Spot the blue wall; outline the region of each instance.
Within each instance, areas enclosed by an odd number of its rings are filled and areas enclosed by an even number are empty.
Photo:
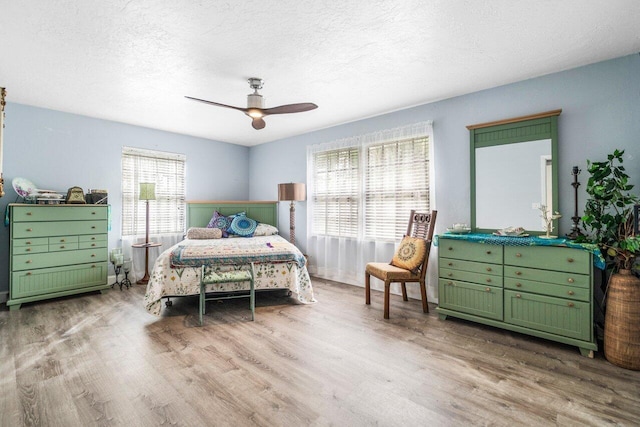
[[[249,198],[248,147],[219,142],[49,110],[8,102],[6,108],[3,171],[6,195],[0,201],[0,209],[3,213],[7,204],[15,201],[17,196],[10,184],[15,177],[27,178],[40,188],[64,191],[73,186],[79,186],[85,190],[90,188],[107,189],[112,210],[112,229],[109,233],[109,248],[120,246],[119,242],[121,230],[121,152],[123,145],[185,154],[187,158],[186,179],[186,190],[187,200],[241,200]],[[0,293],[8,291],[8,279],[9,231],[7,227],[0,227]]]
[[[640,54],[624,57],[416,107],[254,147],[250,153],[250,198],[277,198],[277,183],[291,181],[306,182],[306,146],[400,126],[424,120],[434,120],[435,160],[435,195],[438,212],[437,233],[454,223],[470,223],[470,183],[469,164],[470,158],[468,125],[532,114],[557,109],[563,110],[559,118],[559,162],[560,212],[564,214],[561,220],[559,233],[563,234],[570,231],[574,200],[571,171],[573,165],[577,165],[582,169],[579,202],[582,207],[585,200],[586,160],[603,160],[615,148],[625,149],[625,165],[636,187],[636,194],[640,195]],[[298,202],[296,210],[296,241],[301,250],[306,250],[306,203]],[[280,227],[284,235],[288,230],[288,209],[283,203],[280,207]]]

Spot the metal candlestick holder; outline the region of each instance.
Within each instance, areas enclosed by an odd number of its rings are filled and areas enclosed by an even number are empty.
[[[581,171],[577,166],[572,167],[572,175],[574,179],[572,185],[574,189],[574,214],[571,218],[573,223],[570,233],[566,235],[568,239],[574,240],[584,235],[579,226],[579,222],[581,218],[578,213],[578,187],[581,185],[578,181],[578,176]]]

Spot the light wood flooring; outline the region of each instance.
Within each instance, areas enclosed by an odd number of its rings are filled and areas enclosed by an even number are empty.
[[[204,327],[198,327],[197,298],[180,298],[158,318],[147,313],[142,306],[144,286],[23,305],[22,310],[9,312],[3,304],[0,310],[0,426],[245,426],[346,426],[567,425],[640,425],[640,373],[612,366],[598,352],[593,360],[581,356],[576,348],[455,319],[439,320],[435,312],[422,314],[420,301],[402,302],[400,296],[392,296],[390,321],[382,319],[382,293],[373,291],[371,307],[364,304],[364,289],[313,279],[318,304],[301,306],[282,293],[258,293],[255,323],[250,321],[247,299],[209,303]]]

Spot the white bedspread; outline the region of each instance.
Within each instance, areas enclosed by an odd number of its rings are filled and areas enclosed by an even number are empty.
[[[155,315],[160,315],[162,307],[161,298],[169,296],[175,296],[198,295],[200,291],[200,267],[171,268],[171,252],[180,245],[197,245],[201,246],[228,245],[229,239],[197,240],[191,240],[187,239],[164,251],[157,259],[153,268],[144,299],[146,310]],[[294,293],[299,301],[306,304],[315,302],[312,286],[306,266],[301,267],[295,262],[281,262],[279,263],[259,263],[255,265],[256,271],[255,285],[256,289],[288,289]],[[248,238],[234,238],[232,242],[240,246],[245,245],[249,246],[258,242],[265,244],[284,245],[290,244],[285,239],[277,235]],[[207,291],[232,291],[248,289],[248,285],[244,283],[213,284],[207,287]],[[222,265],[215,267],[216,271],[229,271],[239,268],[232,265]],[[248,269],[249,265],[242,265],[241,269]]]

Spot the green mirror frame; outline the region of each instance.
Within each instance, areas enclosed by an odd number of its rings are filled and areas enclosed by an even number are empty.
[[[470,190],[471,200],[471,227],[473,232],[484,233],[491,233],[497,230],[486,228],[477,222],[476,195],[476,149],[501,145],[541,140],[551,140],[551,166],[552,212],[559,210],[558,163],[558,117],[563,110],[559,109],[532,115],[524,116],[503,120],[466,126],[470,133],[470,170],[471,186]],[[525,230],[531,234],[544,234],[539,230]],[[553,221],[554,230],[558,230],[558,220]],[[512,225],[518,225],[517,218]]]

